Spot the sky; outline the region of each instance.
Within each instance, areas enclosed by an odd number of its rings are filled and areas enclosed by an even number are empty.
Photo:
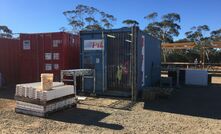
[[[181,15],[181,20],[180,24],[182,29],[180,31],[180,35],[174,39],[180,39],[185,37],[185,32],[190,30],[191,27],[201,25],[207,24],[211,30],[215,30],[221,28],[221,0],[0,0],[0,25],[6,25],[16,33],[25,33],[48,32],[54,32],[58,31],[62,27],[68,27],[68,22],[64,15],[62,14],[64,11],[73,9],[76,5],[81,4],[92,6],[115,16],[117,20],[114,24],[114,28],[119,28],[123,26],[122,21],[126,19],[133,19],[137,20],[140,24],[140,28],[144,29],[146,25],[147,27],[148,21],[143,18],[148,14],[153,12],[157,12],[161,16],[165,14],[175,12]]]

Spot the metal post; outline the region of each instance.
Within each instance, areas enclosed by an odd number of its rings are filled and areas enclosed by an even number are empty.
[[[176,69],[177,79],[177,84],[176,85],[178,89],[180,87],[179,82],[179,78],[180,72],[179,68]]]
[[[94,79],[93,77],[94,81],[94,86],[93,93],[95,93],[96,83],[96,73],[94,68],[93,75]]]
[[[84,75],[82,75],[82,92],[84,92]]]
[[[63,79],[64,75],[63,70],[61,70],[60,75],[60,81],[63,82]]]
[[[203,70],[205,67],[205,47],[203,45],[203,60],[202,65],[203,63]]]
[[[105,89],[105,77],[104,79],[105,75],[105,68],[104,63],[105,65],[104,60],[105,54],[104,56],[105,47],[104,34],[104,30],[103,32],[104,28],[102,31],[102,33],[103,47],[104,47],[102,51],[102,64],[103,72],[102,70],[103,74],[102,76],[103,78],[102,77],[103,84],[102,82],[103,89],[103,93]]]
[[[134,36],[135,34],[134,39],[134,44],[133,42],[134,46],[134,71],[133,69],[134,73],[134,101],[136,101],[137,97],[137,29],[138,29],[135,25],[134,27]]]
[[[137,35],[137,27],[135,26],[133,27],[132,28],[132,38],[131,49],[132,53],[131,58],[131,63],[132,67],[131,65],[132,70],[131,75],[132,73],[131,78],[131,80],[132,84],[131,82],[132,86],[131,84],[132,90],[131,88],[132,92],[132,101],[136,101],[137,97],[137,89],[136,87],[137,83],[136,76],[137,78],[136,72],[137,74],[136,69],[136,65],[137,67],[136,60],[136,51],[137,39],[136,41]]]
[[[74,89],[75,95],[77,95],[76,90],[76,77],[74,73],[73,77],[74,83]]]
[[[130,75],[131,73],[130,77],[131,81],[131,98],[132,102],[134,100],[133,96],[134,98],[134,94],[133,90],[134,92],[133,85],[133,75],[134,77],[133,72],[133,55],[134,57],[133,53],[134,55],[133,50],[133,37],[134,39],[133,27],[131,30],[132,36],[131,37],[132,39],[130,40],[132,40],[130,48],[131,55],[130,58],[130,66],[131,70]]]

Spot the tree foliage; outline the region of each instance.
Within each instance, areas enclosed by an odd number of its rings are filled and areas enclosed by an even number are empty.
[[[204,62],[205,61],[203,53],[206,53],[207,56],[211,51],[211,49],[204,49],[205,46],[210,46],[211,44],[211,39],[210,37],[206,37],[205,34],[206,32],[210,31],[210,30],[209,26],[205,25],[201,25],[199,26],[195,26],[191,28],[191,30],[185,33],[186,37],[186,39],[192,42],[195,42],[196,46],[195,45],[194,50],[198,52],[199,53],[201,62]],[[205,51],[205,52],[202,51],[206,50]],[[209,58],[208,56],[207,58]]]
[[[12,30],[8,28],[8,27],[4,25],[0,25],[0,37],[7,38],[12,38]]]
[[[205,37],[204,33],[210,31],[210,30],[209,26],[205,25],[201,25],[199,26],[195,26],[191,28],[191,30],[185,33],[186,37],[189,41],[195,42],[197,44],[201,45],[203,41],[207,40],[208,39],[210,38]]]
[[[138,26],[139,24],[136,20],[128,19],[126,20],[125,20],[121,23],[125,24],[130,27],[133,26]]]
[[[202,48],[205,46],[209,46],[211,45],[211,41],[220,41],[220,39],[221,29],[216,30],[211,32],[210,36],[206,36],[210,29],[207,25],[201,25],[199,26],[195,26],[190,29],[190,31],[186,32],[186,38],[176,41],[177,42],[195,42],[196,44],[196,46],[192,49],[187,50],[183,50],[173,51],[167,55],[167,60],[171,62],[194,62],[195,59],[202,60]],[[205,62],[210,63],[221,63],[221,58],[220,60],[221,52],[219,49],[208,48],[206,49],[205,50]]]
[[[150,14],[144,17],[144,18],[148,20],[152,20],[152,22],[148,24],[146,28],[145,29],[146,32],[155,37],[159,39],[163,42],[173,42],[173,38],[179,35],[179,31],[181,28],[179,24],[180,20],[181,20],[180,15],[176,13],[172,13],[166,14],[162,16],[161,20],[157,21],[155,20],[158,16],[159,15],[155,12],[154,12]]]
[[[185,33],[186,37],[175,42],[194,42],[198,45],[192,49],[182,50],[175,50],[177,51],[169,50],[163,50],[162,57],[166,63],[166,61],[187,62],[193,62],[197,58],[198,60],[202,59],[202,49],[204,46],[211,45],[211,41],[221,41],[221,29],[214,30],[210,33],[210,37],[208,33],[210,30],[209,26],[205,25],[201,25],[199,26],[195,26]],[[112,15],[99,10],[93,7],[82,5],[77,5],[73,10],[69,10],[64,12],[64,14],[68,20],[70,26],[72,26],[74,31],[78,32],[81,30],[90,30],[109,29],[113,27],[113,24],[117,19]],[[159,17],[157,12],[153,12],[145,16],[144,19],[148,20],[148,23],[144,30],[144,31],[153,36],[159,39],[164,43],[170,43],[174,42],[175,37],[179,36],[179,32],[181,28],[180,24],[181,18],[178,13],[169,13]],[[209,55],[209,58],[205,58],[205,62],[221,62],[220,58],[221,52],[219,49],[206,49],[206,55]],[[128,27],[133,26],[138,26],[140,23],[135,20],[131,19],[127,19],[122,22]],[[66,31],[66,28],[61,28],[62,31]]]
[[[221,27],[220,29],[212,31],[211,34],[211,39],[214,41],[221,41]]]
[[[173,42],[173,38],[179,35],[179,31],[181,28],[179,24],[181,19],[179,14],[175,13],[169,13],[162,16],[160,20],[156,21],[158,14],[155,12],[153,12],[144,17],[144,19],[151,20],[153,20],[147,26],[144,31],[145,31],[149,34],[159,39],[164,43],[169,43]],[[162,55],[163,57],[165,63],[166,61],[169,51],[165,50],[161,51],[164,53]]]
[[[144,17],[144,19],[146,19],[150,20],[155,21],[155,20],[158,16],[158,13],[154,12],[152,13],[151,13]]]
[[[113,22],[116,21],[116,18],[112,15],[99,10],[96,8],[84,5],[77,5],[73,10],[69,10],[62,13],[66,16],[67,20],[68,18],[69,25],[71,25],[73,29],[74,32],[78,32],[81,30],[92,30],[107,29],[111,29],[109,28],[113,27]]]

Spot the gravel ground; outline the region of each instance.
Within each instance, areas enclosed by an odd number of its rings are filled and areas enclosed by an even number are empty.
[[[47,119],[14,113],[15,102],[9,94],[7,97],[3,96],[7,92],[5,88],[2,92],[0,89],[0,133],[16,134],[31,133],[33,134],[38,133],[64,134],[73,133],[88,133],[95,134],[106,133],[104,134],[113,133],[138,133],[140,134],[145,133],[152,134],[160,133],[158,134],[179,133],[193,134],[196,133],[206,134],[215,133],[221,133],[221,96],[220,98],[221,91],[221,87],[201,88],[197,87],[193,88],[186,87],[175,91],[172,97],[166,99],[162,98],[156,101],[150,102],[137,102],[132,108],[126,109],[120,107],[118,102],[124,104],[131,102],[127,100],[104,98],[89,98],[85,101],[83,101],[75,108],[55,113],[48,117]],[[112,104],[118,104],[116,107]]]

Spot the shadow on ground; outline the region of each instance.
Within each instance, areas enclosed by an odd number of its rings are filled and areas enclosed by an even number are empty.
[[[97,107],[108,108],[120,110],[123,110],[132,111],[133,106],[137,105],[136,104],[136,102],[133,102],[127,98],[128,99],[124,98],[123,99],[118,97],[119,98],[106,96],[100,96],[102,97],[91,98],[91,97],[86,99],[86,100],[81,101],[77,102],[82,105],[95,106]]]
[[[8,87],[4,87],[0,88],[0,98],[7,99],[14,99],[15,91],[15,86],[6,86]]]
[[[91,110],[79,108],[73,108],[69,109],[57,112],[49,116],[48,119],[69,123],[75,123],[85,125],[91,125],[114,130],[121,130],[125,128],[122,125],[118,124],[114,124],[102,122],[101,120],[110,115],[109,113],[106,113],[98,111]],[[14,100],[15,90],[15,86],[9,86],[11,87],[4,88],[0,88],[0,99],[10,99]]]
[[[145,102],[144,107],[144,109],[154,110],[158,111],[165,112],[180,114],[193,116],[209,118],[216,119],[221,119],[221,88],[220,86],[214,87],[184,87],[180,89],[175,89],[174,94],[170,97],[166,99],[162,99],[162,98],[158,100],[150,102]]]
[[[85,125],[91,125],[99,127],[106,128],[114,130],[122,130],[124,127],[121,125],[117,124],[113,124],[109,123],[101,122],[101,120],[110,115],[110,114],[102,112],[91,110],[79,108],[72,108],[67,110],[55,113],[48,117],[48,119],[55,120],[55,121],[59,121],[67,123],[75,123]]]

